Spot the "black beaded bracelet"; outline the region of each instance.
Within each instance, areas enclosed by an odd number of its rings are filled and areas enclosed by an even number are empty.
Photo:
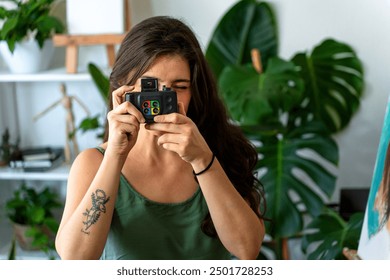
[[[193,172],[194,176],[198,176],[202,174],[208,170],[209,170],[212,165],[214,161],[215,157],[214,153],[213,152],[212,158],[210,162],[207,167],[203,170],[197,173],[196,174],[194,170]]]

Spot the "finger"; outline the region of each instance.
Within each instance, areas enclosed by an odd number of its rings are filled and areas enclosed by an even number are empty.
[[[118,138],[121,139],[127,139],[126,141],[130,140],[130,136],[135,137],[137,137],[139,130],[139,126],[133,124],[125,123],[115,123],[115,124],[110,130],[109,139],[111,140],[117,138],[119,136],[125,138]]]
[[[178,151],[179,145],[175,143],[164,143],[160,145],[166,150],[174,152],[180,155],[180,152]]]
[[[113,122],[129,124],[139,127],[140,125],[140,123],[136,117],[136,116],[128,114],[123,114],[125,115],[116,115],[110,118],[110,121]]]
[[[125,102],[119,105],[110,112],[109,113],[109,114],[113,114],[122,115],[128,114],[132,115],[136,117],[139,123],[145,123],[145,119],[141,112],[132,104],[129,102]]]
[[[149,123],[151,124],[147,124],[145,127],[147,130],[163,132],[174,133],[181,133],[182,131],[180,127],[180,125],[169,123]]]
[[[113,91],[112,94],[113,108],[115,108],[121,104],[122,104],[124,99],[124,95],[128,92],[129,92],[133,91],[135,87],[133,86],[132,86],[125,85]]]
[[[169,114],[159,115],[153,118],[156,123],[168,123],[181,124],[185,124],[187,121],[187,119],[185,115],[178,113],[171,113]]]
[[[157,141],[158,145],[161,145],[169,143],[174,144],[179,144],[185,142],[186,142],[186,140],[184,136],[180,134],[176,134],[168,133],[160,136]]]

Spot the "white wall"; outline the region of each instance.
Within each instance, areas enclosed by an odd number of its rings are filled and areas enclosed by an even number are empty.
[[[350,126],[336,137],[340,150],[340,161],[339,178],[337,183],[338,187],[362,187],[370,185],[385,110],[385,106],[390,89],[390,80],[388,76],[390,72],[390,53],[386,50],[390,44],[390,0],[371,1],[367,0],[268,0],[274,8],[279,29],[280,39],[280,56],[287,59],[297,52],[309,50],[326,38],[331,37],[349,44],[354,48],[364,64],[366,88],[359,112],[355,115]],[[169,15],[184,19],[192,27],[205,49],[214,28],[221,17],[236,1],[232,0],[220,0],[216,1],[204,0],[130,0],[132,24],[137,23],[147,17],[158,15]],[[42,102],[29,101],[29,110],[38,112],[58,97],[59,93],[53,93],[53,86],[49,84],[34,90],[42,93],[36,93],[36,97]],[[104,51],[100,49],[97,53],[82,49],[81,57],[86,54],[87,58],[81,58],[81,63],[89,61],[105,61]],[[77,90],[75,86],[69,88],[74,93],[89,100],[94,97],[98,98],[97,93],[86,92],[95,89]],[[91,104],[91,110],[96,113],[101,112],[101,103]],[[45,131],[41,129],[42,136],[48,141],[52,138],[52,131]],[[63,114],[59,111],[58,135],[62,131],[60,115]],[[90,142],[85,141],[81,136],[82,148],[87,147]],[[48,98],[43,98],[47,92],[53,95]],[[79,110],[76,114],[82,118],[83,112]],[[47,115],[45,120],[52,121],[51,117]],[[25,129],[31,129],[27,124]],[[0,123],[4,126],[4,119]],[[334,198],[338,198],[337,191]],[[0,85],[0,90],[5,87]]]

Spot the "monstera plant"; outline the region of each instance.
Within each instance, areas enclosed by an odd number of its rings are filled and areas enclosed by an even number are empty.
[[[222,17],[215,30],[206,51],[206,57],[217,78],[222,97],[226,104],[232,119],[238,123],[249,138],[256,144],[259,154],[258,173],[265,190],[267,205],[266,216],[272,221],[267,224],[267,232],[272,238],[277,259],[282,257],[282,241],[303,232],[305,215],[314,219],[323,213],[327,202],[334,192],[339,155],[338,147],[332,136],[346,127],[359,106],[364,84],[362,64],[352,48],[346,44],[329,38],[323,40],[309,52],[299,52],[289,60],[278,57],[278,38],[276,21],[270,5],[254,0],[241,0]],[[326,237],[329,231],[322,231],[321,226],[326,224],[323,219],[311,225],[316,227],[316,240]],[[260,67],[254,67],[253,48],[261,53],[257,60],[261,62]],[[341,224],[338,228],[348,228],[348,224]],[[312,239],[308,238],[304,250]]]

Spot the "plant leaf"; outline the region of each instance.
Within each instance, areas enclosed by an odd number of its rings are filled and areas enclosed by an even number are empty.
[[[332,210],[326,209],[323,213],[314,219],[307,227],[302,238],[302,250],[306,253],[308,253],[308,259],[345,259],[342,253],[343,247],[353,248],[357,248],[359,238],[363,223],[364,213],[356,213],[352,215],[348,223],[343,220],[339,214]]]
[[[360,104],[360,98],[362,94],[364,85],[363,80],[363,69],[360,61],[351,47],[346,44],[331,39],[327,39],[317,46],[314,49],[310,55],[306,53],[300,53],[294,56],[292,60],[300,68],[300,72],[307,86],[305,95],[308,96],[309,103],[305,106],[313,113],[315,118],[321,121],[333,132],[340,131],[348,125],[353,115],[357,110]]]
[[[261,130],[257,128],[242,127],[249,139],[260,142],[258,149],[260,159],[258,163],[260,178],[265,190],[267,205],[267,217],[274,221],[266,231],[274,238],[290,237],[302,231],[303,227],[302,217],[304,213],[314,216],[320,214],[324,205],[324,199],[330,197],[335,187],[336,177],[328,167],[338,165],[338,149],[336,143],[326,132],[321,124],[317,122],[311,122],[302,127],[294,129],[291,133],[287,131],[275,128],[274,132]]]
[[[107,102],[109,94],[109,80],[98,67],[94,64],[89,62],[88,66],[88,70],[94,82],[98,89],[100,94],[104,101],[105,102]]]
[[[222,18],[214,31],[206,51],[206,58],[214,73],[217,79],[224,68],[229,65],[240,65],[252,62],[250,55],[252,49],[258,49],[261,54],[262,63],[265,67],[269,57],[275,56],[277,52],[277,34],[275,21],[271,9],[267,3],[261,2],[260,3],[254,0],[242,0],[232,7]]]
[[[8,260],[15,260],[16,258],[16,241],[15,236],[13,236],[10,249],[8,256]]]
[[[263,122],[265,118],[274,117],[278,122],[280,109],[287,111],[301,103],[303,88],[303,81],[295,70],[294,64],[275,57],[270,59],[265,73],[261,74],[257,73],[251,65],[237,66],[232,65],[225,68],[220,76],[219,83],[221,94],[227,106],[232,118],[237,121],[242,125],[255,125]]]

